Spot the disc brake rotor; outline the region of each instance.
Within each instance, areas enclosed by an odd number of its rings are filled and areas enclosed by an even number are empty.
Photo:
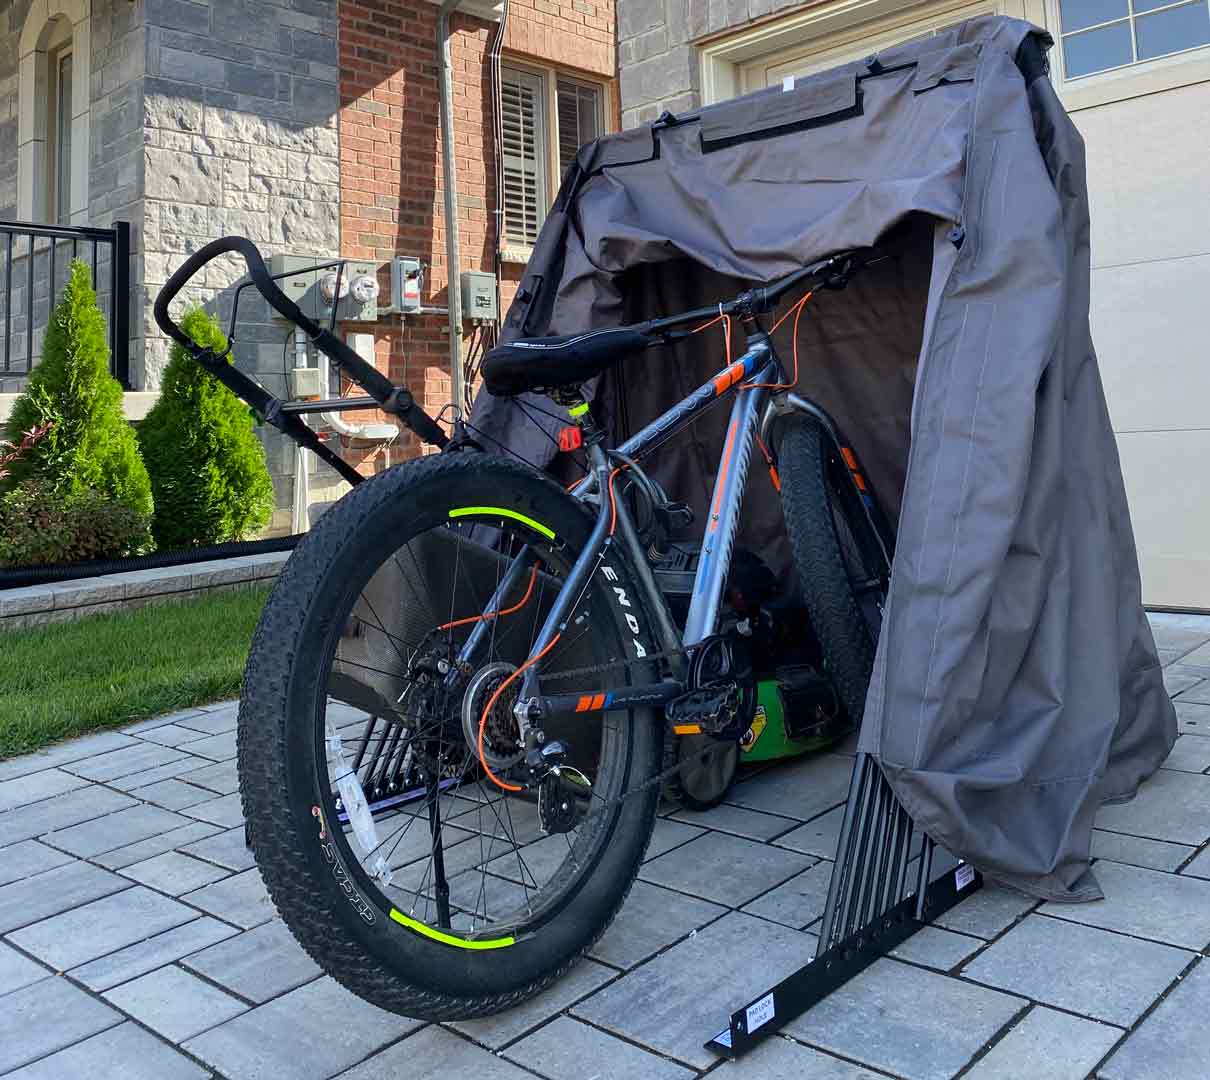
[[[495,698],[483,728],[482,755],[493,770],[505,770],[519,763],[524,757],[524,748],[520,741],[519,730],[513,711],[519,688],[515,682]],[[462,710],[463,733],[472,753],[480,753],[480,727],[485,709],[500,688],[517,669],[515,664],[499,661],[481,668],[471,680],[463,697]]]

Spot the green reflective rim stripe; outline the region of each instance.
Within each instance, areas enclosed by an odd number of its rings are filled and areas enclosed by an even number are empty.
[[[451,509],[448,516],[452,519],[473,516],[502,516],[516,520],[526,525],[551,540],[557,539],[555,532],[548,527],[517,511],[507,508],[484,506],[475,506]]]
[[[448,945],[469,950],[491,950],[512,946],[515,942],[515,938],[511,936],[495,939],[472,940],[458,937],[432,928],[403,914],[393,907],[390,911],[390,919],[429,938]]]
[[[569,408],[570,417],[577,418],[587,413],[589,409],[589,405],[585,402],[581,402],[575,405],[574,405]]]

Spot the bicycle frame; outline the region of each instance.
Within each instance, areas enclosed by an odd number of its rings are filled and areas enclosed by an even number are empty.
[[[685,428],[722,397],[735,394],[714,485],[684,632],[677,629],[624,500],[612,498],[611,479],[616,470],[586,409],[575,405],[569,411],[584,430],[590,473],[571,492],[577,499],[597,503],[596,524],[545,618],[527,660],[515,711],[523,740],[535,719],[590,711],[660,706],[685,692],[684,652],[717,632],[721,605],[735,542],[754,443],[766,435],[777,416],[800,411],[820,420],[840,451],[843,445],[832,420],[820,407],[784,389],[782,367],[766,334],[758,329],[748,337],[746,353],[626,441],[614,453],[637,462]],[[672,678],[590,694],[577,693],[543,696],[537,691],[543,656],[566,626],[598,569],[610,584],[631,634],[629,660],[641,660],[648,655],[647,642],[654,638],[663,654],[673,656]],[[488,603],[487,611],[499,610],[533,563],[527,548],[515,556]],[[619,541],[625,562],[642,595],[628,596],[609,560],[615,539]],[[888,538],[876,511],[862,487],[860,468],[853,457],[854,480],[885,554]],[[486,633],[487,621],[478,624],[460,650],[458,660],[469,663]],[[643,615],[653,618],[652,639],[638,621]]]

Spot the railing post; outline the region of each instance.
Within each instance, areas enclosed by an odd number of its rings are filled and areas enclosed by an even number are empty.
[[[129,351],[130,280],[130,223],[123,221],[113,222],[114,238],[111,275],[111,351],[113,375],[125,389],[130,390]]]

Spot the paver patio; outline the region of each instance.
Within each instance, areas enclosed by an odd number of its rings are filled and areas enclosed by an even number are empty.
[[[425,1026],[360,1001],[318,970],[280,923],[244,845],[234,764],[236,705],[228,702],[89,737],[0,764],[0,1076],[25,1079],[75,1077],[355,1080],[434,1077],[689,1080],[707,1073],[722,1080],[1004,1079],[1204,1080],[1210,1070],[1210,647],[1210,616],[1152,615],[1168,684],[1181,712],[1182,733],[1167,764],[1132,803],[1103,808],[1093,846],[1107,900],[1089,905],[1044,904],[991,886],[947,914],[741,1061],[717,1066],[701,1044],[722,1026],[729,1011],[805,961],[813,949],[852,758],[835,753],[745,773],[724,806],[701,815],[664,808],[642,875],[617,921],[579,968],[542,996],[510,1013],[471,1023]]]

